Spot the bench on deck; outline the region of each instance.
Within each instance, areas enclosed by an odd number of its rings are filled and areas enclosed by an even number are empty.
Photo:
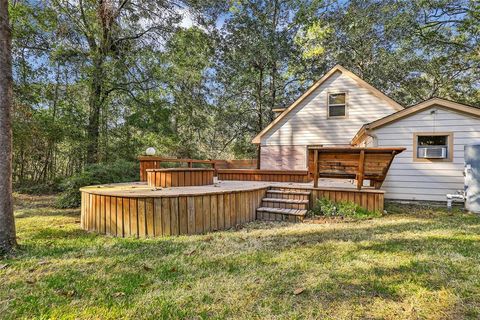
[[[371,186],[376,189],[380,189],[385,179],[391,164],[395,156],[405,150],[405,148],[384,148],[374,147],[370,148],[350,147],[326,147],[308,146],[309,174],[313,177],[314,183],[314,187],[318,187],[318,179],[322,178],[357,179],[357,189],[361,189],[363,185],[364,180],[369,180]]]

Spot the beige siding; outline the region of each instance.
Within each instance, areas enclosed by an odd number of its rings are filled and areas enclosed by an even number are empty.
[[[262,138],[261,142],[262,146],[294,145],[298,146],[315,145],[349,145],[351,140],[362,125],[395,112],[393,108],[383,100],[372,94],[369,89],[360,86],[358,82],[337,71],[298,106],[293,110]],[[327,92],[347,92],[348,119],[327,119]]]
[[[369,141],[369,147],[375,143],[380,147],[402,146],[408,149],[396,157],[390,169],[383,187],[386,192],[386,198],[391,199],[445,201],[446,193],[454,193],[458,190],[463,190],[464,145],[480,141],[480,119],[438,107],[433,107],[423,111],[379,128],[373,131],[376,136],[375,142]],[[453,162],[413,162],[413,136],[414,132],[453,132],[454,138],[454,155]],[[437,110],[436,114],[431,114],[431,110]]]
[[[267,170],[306,170],[306,159],[307,153],[306,146],[261,146],[261,159],[260,168]]]

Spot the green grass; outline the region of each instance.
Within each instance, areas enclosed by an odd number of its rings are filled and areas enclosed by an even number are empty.
[[[79,211],[54,209],[54,197],[36,197],[16,196],[16,213],[19,248],[14,256],[0,261],[0,317],[7,319],[86,319],[179,319],[229,318],[242,319],[354,319],[358,318],[381,319],[478,319],[480,315],[480,218],[457,211],[448,213],[438,209],[396,205],[386,207],[392,214],[371,220],[342,223],[310,224],[252,223],[237,231],[218,232],[205,235],[142,240],[120,239],[88,233],[79,229]]]

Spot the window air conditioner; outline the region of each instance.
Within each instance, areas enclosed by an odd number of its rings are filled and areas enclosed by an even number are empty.
[[[447,147],[445,146],[420,146],[422,147],[418,147],[417,157],[420,158],[429,158],[442,159],[447,158]]]

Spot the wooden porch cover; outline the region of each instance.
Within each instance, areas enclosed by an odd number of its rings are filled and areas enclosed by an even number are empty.
[[[370,185],[378,189],[382,186],[391,164],[395,156],[405,150],[405,148],[377,148],[339,147],[319,147],[314,146],[308,147],[309,171],[313,178],[314,182],[314,187],[318,187],[318,178],[325,178],[357,179],[357,189],[361,189],[363,185],[364,180],[370,180]]]

